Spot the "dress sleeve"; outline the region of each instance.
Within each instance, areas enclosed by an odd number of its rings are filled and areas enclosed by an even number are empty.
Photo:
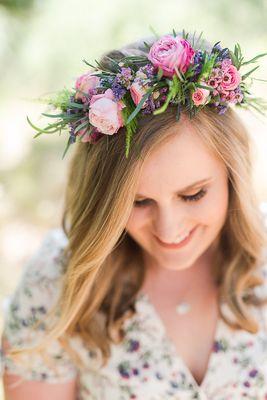
[[[55,303],[61,293],[62,279],[64,273],[63,250],[67,240],[63,231],[59,228],[48,231],[37,251],[31,257],[24,266],[20,280],[13,294],[7,299],[7,303],[4,314],[3,338],[7,340],[11,345],[16,347],[31,346],[45,336],[47,331],[47,324],[43,319]],[[2,374],[5,370],[10,373],[18,375],[25,380],[31,380],[46,381],[50,383],[55,383],[64,382],[73,379],[77,374],[77,369],[68,353],[63,347],[58,340],[54,340],[45,350],[45,357],[47,354],[50,361],[50,367],[44,363],[43,357],[37,352],[24,354],[20,356],[18,361],[14,361],[7,352],[1,349],[2,367]],[[42,321],[36,331],[32,328],[36,321]]]

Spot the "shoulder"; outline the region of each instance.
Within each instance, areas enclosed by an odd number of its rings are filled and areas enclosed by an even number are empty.
[[[47,322],[45,317],[57,301],[61,293],[63,278],[66,267],[66,261],[63,255],[63,251],[68,241],[62,229],[58,228],[47,231],[39,247],[31,256],[23,266],[21,276],[15,290],[8,299],[4,314],[3,339],[7,341],[12,347],[22,346],[23,347],[32,346],[45,336],[47,332]],[[76,372],[75,367],[65,351],[61,346],[59,341],[55,340],[47,350],[53,358],[55,362],[55,366],[59,368],[60,373],[54,374],[52,370],[46,367],[38,354],[25,355],[23,356],[21,365],[14,363],[12,359],[6,354],[2,354],[3,360],[3,364],[9,371],[22,376],[27,379],[38,380],[46,380],[52,382],[64,381],[71,377],[75,376]],[[38,321],[42,321],[40,325],[36,330],[34,327]]]
[[[55,301],[60,289],[66,266],[66,261],[63,254],[63,250],[67,244],[67,238],[62,229],[56,228],[48,231],[37,249],[29,258],[22,267],[21,276],[14,292],[7,300],[7,316],[13,311],[26,309],[30,304],[32,312],[44,312],[44,308],[49,307]]]

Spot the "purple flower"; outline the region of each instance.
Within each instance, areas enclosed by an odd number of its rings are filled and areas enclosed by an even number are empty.
[[[117,84],[118,83],[122,85],[120,86],[126,87],[124,88],[129,89],[132,81],[134,80],[134,76],[133,76],[131,68],[127,67],[122,67],[120,72],[117,74],[115,79]]]
[[[139,70],[145,74],[146,74],[148,79],[153,79],[156,74],[156,72],[157,72],[155,67],[151,64],[146,64],[146,65],[140,68]]]
[[[227,347],[227,343],[226,343],[222,340],[218,340],[220,341],[215,341],[213,345],[213,352],[216,352],[225,351]]]
[[[211,51],[211,53],[215,53],[215,51],[221,51],[222,49],[221,44],[220,46],[220,42],[217,42],[213,47]]]
[[[131,339],[130,339],[128,343],[128,347],[127,351],[129,352],[133,352],[138,350],[140,346],[140,345],[139,341]]]
[[[199,50],[195,53],[194,58],[194,65],[198,64],[195,70],[194,71],[195,75],[194,76],[193,81],[196,80],[197,77],[201,71],[202,70],[204,57],[203,52],[200,50]]]
[[[247,381],[246,381],[243,383],[245,387],[250,387],[251,386],[249,382]]]
[[[158,372],[156,372],[156,375],[155,373],[157,379],[160,380],[164,379],[163,378],[162,374]]]
[[[255,378],[254,377],[258,374],[258,370],[256,369],[252,369],[249,373],[249,377]]]
[[[112,86],[111,88],[114,95],[115,100],[117,101],[121,100],[121,98],[125,95],[126,91],[126,89],[118,82],[117,78],[115,78],[112,84]]]
[[[170,385],[174,388],[178,388],[178,386],[177,382],[173,381],[170,381]]]
[[[154,113],[153,112],[155,109],[156,108],[155,105],[152,95],[150,95],[147,100],[146,102],[146,106],[143,110],[142,108],[141,114],[143,115],[148,114]]]
[[[119,364],[118,368],[119,372],[122,377],[127,379],[130,378],[129,368],[128,363],[126,366],[126,363],[122,363],[120,364]]]
[[[139,370],[137,368],[133,368],[132,371],[133,375],[138,375],[139,374]]]
[[[220,115],[221,115],[225,113],[227,109],[227,106],[221,105],[220,104],[217,108],[219,116]]]

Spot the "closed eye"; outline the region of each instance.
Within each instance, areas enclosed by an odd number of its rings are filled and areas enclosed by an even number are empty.
[[[189,201],[197,201],[204,197],[207,192],[207,190],[206,189],[202,189],[193,195],[181,195],[182,200],[186,202]],[[139,200],[134,201],[134,206],[137,207],[143,207],[147,205],[148,205],[151,200],[149,199],[146,199],[137,201]]]

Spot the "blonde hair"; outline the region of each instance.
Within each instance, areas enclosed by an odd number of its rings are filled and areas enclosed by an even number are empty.
[[[68,347],[65,338],[78,334],[89,348],[100,349],[104,364],[109,359],[111,342],[118,343],[123,339],[123,322],[135,312],[135,299],[144,279],[145,274],[144,263],[141,250],[136,242],[126,232],[125,227],[131,212],[138,181],[143,163],[152,151],[173,134],[173,130],[167,129],[176,125],[176,135],[183,123],[175,121],[176,109],[170,106],[164,113],[156,116],[146,115],[140,119],[138,130],[132,140],[129,157],[125,158],[125,129],[121,128],[117,135],[103,137],[97,144],[77,143],[70,165],[65,196],[65,208],[62,220],[62,226],[68,238],[68,244],[64,251],[67,262],[64,277],[63,288],[59,302],[52,311],[60,308],[60,315],[48,336],[41,345],[52,339],[60,339],[74,358],[73,351]],[[263,249],[267,242],[266,233],[253,188],[251,173],[251,150],[248,132],[234,110],[230,108],[224,115],[220,115],[209,107],[205,107],[189,122],[197,134],[225,165],[228,173],[229,191],[229,207],[226,221],[221,232],[217,258],[213,272],[215,280],[218,285],[220,298],[226,302],[236,320],[232,320],[220,310],[220,315],[227,324],[235,329],[243,329],[255,334],[259,328],[257,322],[249,315],[247,306],[251,304],[258,306],[265,304],[267,299],[259,299],[253,289],[264,282],[256,273],[263,262]],[[112,71],[112,59],[119,60],[125,54],[142,54],[147,51],[143,43],[138,42],[118,51],[113,51],[103,56],[99,63]]]

